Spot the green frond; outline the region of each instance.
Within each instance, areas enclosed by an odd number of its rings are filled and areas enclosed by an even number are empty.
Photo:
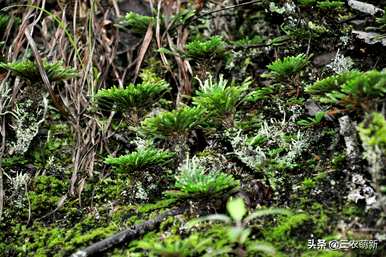
[[[361,75],[361,72],[357,71],[349,71],[336,75],[330,76],[324,79],[320,80],[316,82],[312,85],[308,86],[305,88],[305,92],[315,95],[323,94],[335,90],[339,90],[341,86],[349,80],[359,76]]]
[[[14,73],[15,75],[20,76],[33,82],[41,81],[41,76],[37,64],[29,60],[24,60],[20,61],[16,61],[11,63],[0,63],[0,68],[8,70]],[[43,66],[48,77],[49,81],[53,82],[54,81],[61,81],[70,79],[78,75],[77,71],[73,68],[64,67],[62,62],[49,63],[46,61],[44,61]]]
[[[298,54],[300,55],[286,57],[282,59],[279,59],[275,61],[269,65],[267,67],[270,72],[270,75],[277,79],[281,79],[288,78],[298,73],[306,67],[309,63],[309,57],[308,57],[304,54]]]
[[[350,102],[349,99],[359,101],[369,97],[371,98],[382,97],[386,94],[386,73],[374,70],[371,70],[366,72],[352,71],[347,72],[326,78],[316,82],[312,85],[306,87],[305,92],[312,94],[319,101],[326,103],[339,103]]]
[[[134,32],[137,33],[145,33],[149,25],[153,20],[153,17],[149,16],[145,16],[134,12],[128,12],[125,16],[121,23],[122,25],[126,26]]]
[[[220,36],[214,36],[207,40],[208,41],[196,40],[191,42],[186,45],[186,55],[191,58],[203,58],[201,57],[207,58],[214,55],[220,54],[224,52],[225,43],[224,42]]]
[[[145,82],[137,85],[131,84],[124,88],[112,87],[113,88],[99,90],[94,97],[94,102],[100,109],[107,110],[114,110],[118,111],[123,112],[127,111],[132,108],[148,108],[158,100],[163,94],[169,90],[169,84],[162,80],[155,81],[155,79],[150,82]]]
[[[180,174],[176,177],[176,181],[175,186],[178,191],[174,194],[174,191],[167,192],[168,195],[174,197],[194,197],[208,195],[214,195],[223,191],[231,189],[238,186],[239,182],[230,175],[222,172],[217,171],[207,172],[193,160],[188,159],[181,169]]]
[[[137,151],[133,152],[129,154],[117,157],[109,157],[105,159],[105,163],[114,166],[116,171],[122,173],[126,172],[130,172],[140,170],[148,167],[155,166],[161,166],[165,165],[171,161],[174,156],[175,158],[175,153],[167,151],[158,150],[158,149],[149,148],[147,149],[141,149]]]
[[[231,85],[230,86],[227,80],[223,79],[223,76],[221,75],[218,81],[214,82],[211,74],[208,79],[203,83],[202,82],[200,88],[197,93],[197,94],[193,99],[193,103],[197,106],[207,110],[209,114],[210,119],[216,123],[221,123],[224,119],[233,115],[236,111],[239,104],[243,101],[245,96],[245,92],[248,88],[251,83],[250,77],[239,86]]]
[[[144,134],[152,137],[164,139],[169,138],[179,138],[184,136],[191,130],[201,125],[205,119],[204,112],[201,108],[197,107],[184,107],[180,109],[167,112],[163,112],[153,117],[149,117],[142,122],[142,130]]]

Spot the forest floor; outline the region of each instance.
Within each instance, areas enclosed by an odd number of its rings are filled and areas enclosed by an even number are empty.
[[[3,0],[0,7],[0,256],[76,257],[95,256],[161,256],[165,257],[212,256],[288,256],[293,257],[386,256],[386,97],[386,6],[379,1],[285,0],[166,0],[14,1]]]

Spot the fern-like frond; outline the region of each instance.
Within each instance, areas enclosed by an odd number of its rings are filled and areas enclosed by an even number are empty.
[[[304,54],[300,54],[296,56],[289,56],[282,59],[279,59],[267,66],[268,69],[273,77],[280,80],[281,79],[288,78],[295,74],[299,73],[302,70],[309,64],[309,57],[308,57]]]
[[[8,70],[14,73],[15,75],[20,76],[33,82],[41,81],[41,76],[37,64],[29,60],[20,60],[22,61],[17,61],[10,63],[0,63],[0,68]],[[49,80],[53,82],[54,81],[61,81],[70,79],[78,75],[77,71],[73,68],[65,67],[62,62],[49,63],[46,61],[44,61],[43,66],[47,75]]]
[[[198,89],[197,95],[193,98],[193,102],[195,105],[207,110],[209,115],[210,119],[216,123],[221,123],[225,119],[234,115],[236,111],[238,106],[244,99],[246,94],[245,93],[251,83],[250,78],[246,79],[240,86],[230,85],[227,80],[223,79],[222,75],[217,82],[213,81],[211,74],[208,79],[203,83],[202,82],[199,91]]]
[[[366,72],[352,71],[347,72],[326,78],[316,82],[305,89],[306,92],[312,94],[314,98],[324,103],[341,103],[350,108],[350,103],[355,102],[359,103],[366,98],[379,98],[385,96],[386,92],[386,72],[382,72],[374,70],[371,70]]]
[[[169,84],[162,80],[156,81],[155,79],[151,82],[146,82],[137,85],[131,84],[124,88],[113,87],[108,89],[103,89],[97,92],[97,93],[94,97],[94,101],[99,108],[106,110],[114,110],[123,112],[127,111],[132,108],[148,108],[158,100],[169,88]]]
[[[167,112],[163,112],[153,117],[149,117],[142,122],[142,130],[144,134],[152,137],[164,139],[169,138],[180,138],[186,135],[191,130],[201,125],[205,119],[204,112],[201,108],[197,107],[184,107],[180,109]]]
[[[220,36],[214,36],[209,39],[205,41],[200,40],[196,40],[191,42],[186,45],[186,53],[187,57],[194,58],[207,58],[214,55],[220,54],[224,52],[225,43],[224,42]]]
[[[129,172],[136,171],[149,167],[154,166],[163,166],[170,162],[175,155],[176,154],[172,152],[159,150],[151,148],[146,149],[141,149],[137,151],[133,152],[129,154],[117,157],[109,157],[105,159],[105,163],[114,166],[116,171],[121,173],[125,172]]]
[[[176,192],[172,191],[167,193],[169,196],[180,197],[194,197],[208,195],[214,195],[223,191],[231,189],[238,186],[239,182],[230,175],[219,171],[206,172],[203,167],[199,166],[194,159],[188,159],[185,163],[180,170],[180,174],[176,178],[175,188],[179,190]]]

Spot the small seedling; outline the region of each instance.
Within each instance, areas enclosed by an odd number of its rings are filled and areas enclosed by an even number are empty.
[[[238,244],[238,246],[242,249],[245,245],[249,248],[253,248],[246,250],[262,251],[267,254],[274,255],[276,251],[271,245],[263,242],[257,242],[253,244],[247,244],[247,240],[248,240],[251,233],[252,232],[248,225],[254,219],[269,215],[290,215],[293,213],[285,209],[273,208],[261,209],[254,212],[246,216],[247,210],[243,198],[231,198],[227,203],[227,210],[230,215],[218,214],[211,215],[190,221],[187,226],[190,227],[205,221],[215,221],[222,222],[228,225],[227,229],[228,233],[228,237],[230,241]]]

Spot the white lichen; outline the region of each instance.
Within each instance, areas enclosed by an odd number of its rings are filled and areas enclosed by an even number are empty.
[[[342,54],[339,53],[339,50],[338,50],[334,59],[331,63],[327,65],[327,69],[328,68],[332,70],[336,73],[339,74],[348,71],[352,70],[355,64],[351,58],[352,57],[346,57]]]

